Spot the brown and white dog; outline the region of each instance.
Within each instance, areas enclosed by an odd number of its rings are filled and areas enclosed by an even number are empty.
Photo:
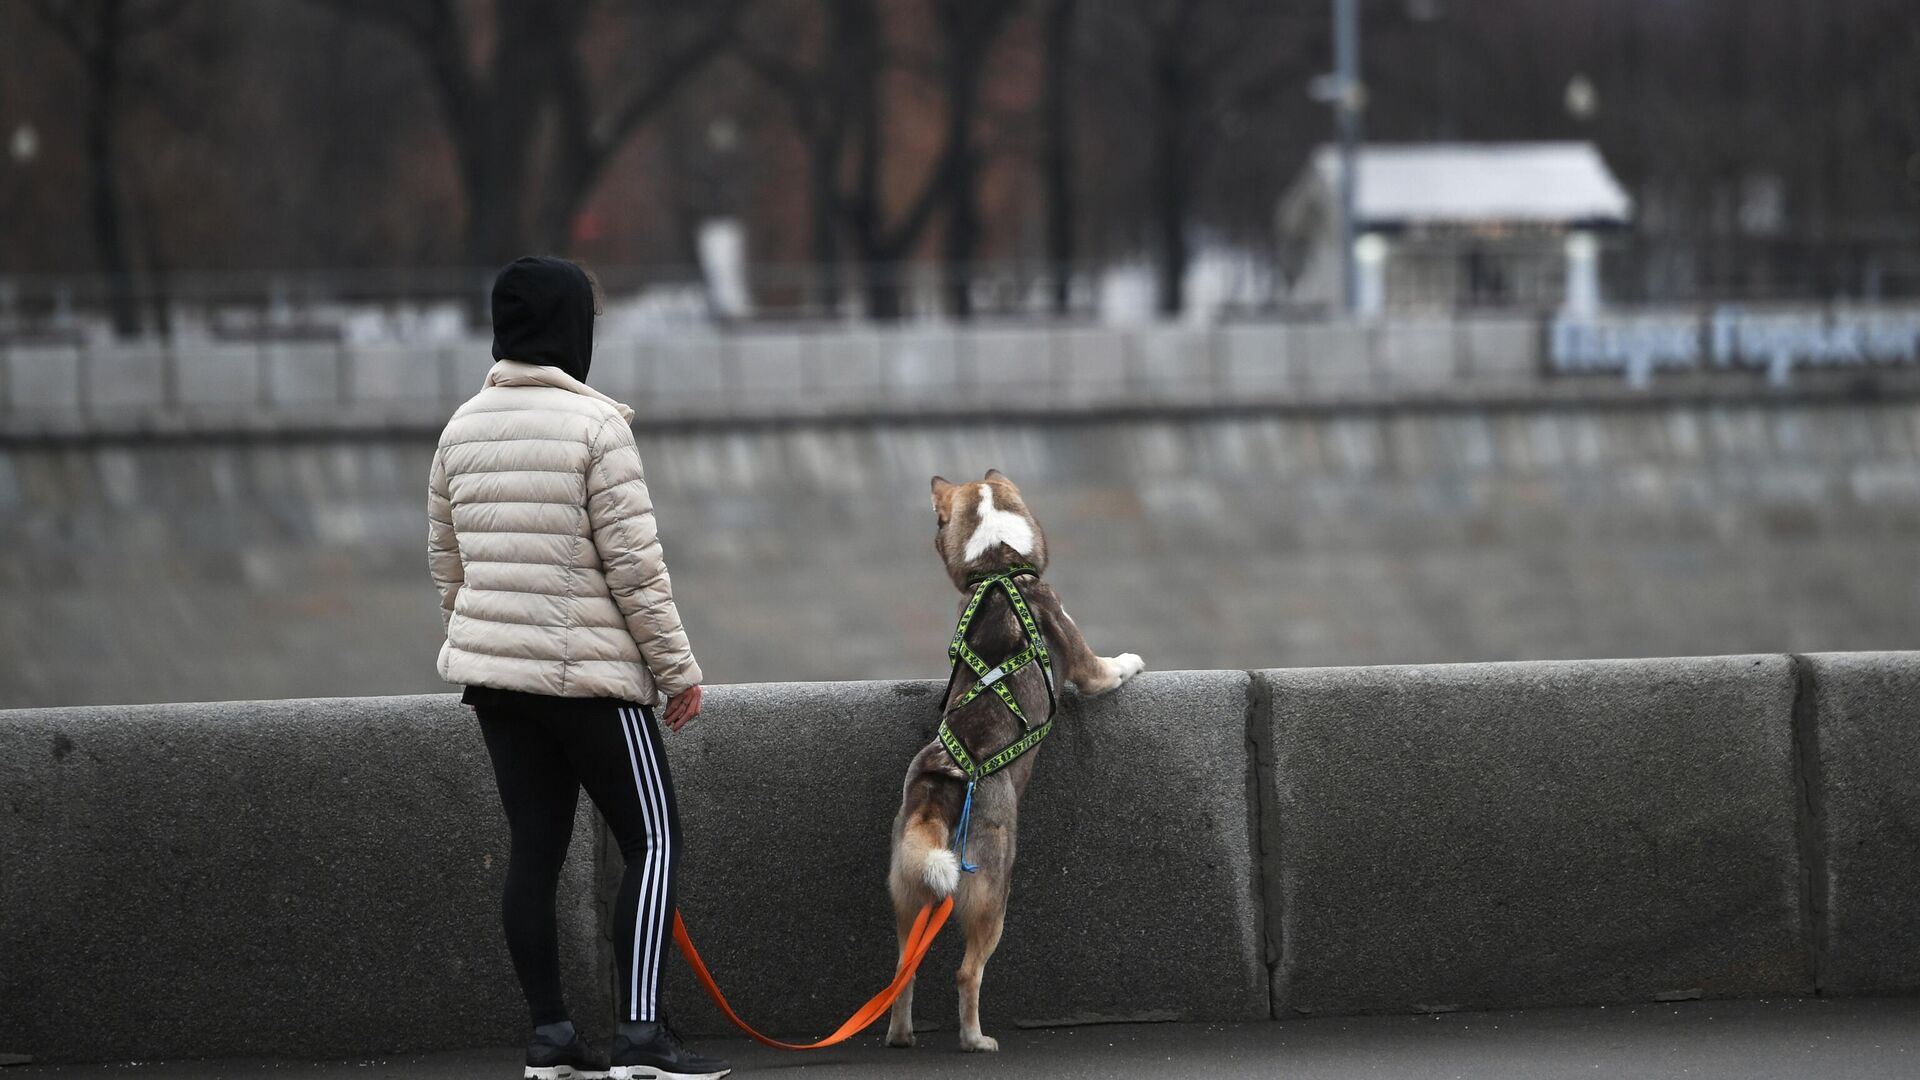
[[[893,828],[890,889],[902,946],[921,907],[951,894],[967,948],[957,976],[962,1050],[996,1051],[998,1042],[980,1032],[978,1003],[983,970],[1000,939],[1014,860],[1018,801],[1034,768],[1038,746],[976,786],[966,855],[978,872],[963,874],[950,844],[965,798],[966,778],[937,739],[915,757],[905,777],[902,803]],[[1045,538],[1014,484],[996,469],[981,482],[955,485],[936,475],[932,481],[932,502],[939,522],[935,545],[955,586],[970,597],[969,579],[1024,563],[1043,573],[1049,561]],[[1084,695],[1113,690],[1145,668],[1140,656],[1129,653],[1110,658],[1094,655],[1051,587],[1034,576],[1016,580],[1045,638],[1057,678],[1073,683]],[[1019,722],[996,693],[982,694],[947,718],[952,731],[981,759],[1016,740],[1022,734]],[[969,645],[990,664],[1025,648],[1021,625],[1004,593],[995,589],[984,599],[972,622]],[[1017,700],[1034,724],[1044,723],[1049,709],[1048,690],[1038,664],[1029,664],[1009,678]],[[895,1047],[913,1046],[911,982],[893,1006],[887,1042]],[[942,709],[971,688],[976,677],[962,665]]]

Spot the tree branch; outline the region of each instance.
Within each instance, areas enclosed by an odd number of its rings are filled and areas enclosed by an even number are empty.
[[[155,0],[144,7],[134,7],[123,17],[121,29],[123,38],[137,37],[161,28],[175,20],[187,10],[193,0]]]
[[[826,93],[816,72],[804,72],[779,54],[762,50],[748,41],[736,40],[732,54],[756,77],[780,94],[794,115],[796,125],[809,135],[816,133],[821,125],[821,107],[817,100]]]
[[[460,15],[451,0],[425,0],[421,3],[395,3],[390,0],[307,0],[346,17],[358,19],[392,32],[412,47],[427,68],[444,111],[454,132],[456,147],[466,148],[466,135],[481,121],[480,84],[466,56],[466,32]]]
[[[959,152],[957,147],[949,146],[927,175],[920,190],[902,219],[890,229],[884,229],[880,246],[890,259],[898,259],[916,242],[940,204],[940,197],[945,191],[945,181]]]
[[[93,40],[80,16],[79,3],[56,0],[31,0],[31,6],[36,15],[66,41],[70,48],[83,57],[90,57],[99,45]]]
[[[594,173],[641,121],[667,101],[679,85],[703,68],[734,39],[739,17],[752,0],[725,0],[719,11],[695,38],[667,60],[663,66],[628,95],[625,101],[595,123],[590,134],[594,160],[592,165]]]
[[[339,15],[378,24],[409,39],[417,44],[440,27],[443,22],[455,15],[444,0],[429,0],[425,3],[396,3],[391,0],[307,0],[312,4],[329,9]]]

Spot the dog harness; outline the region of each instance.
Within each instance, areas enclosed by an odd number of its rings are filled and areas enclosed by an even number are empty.
[[[1057,704],[1051,670],[1051,657],[1039,626],[1013,578],[1039,574],[1033,566],[1023,564],[969,580],[974,592],[961,614],[949,648],[949,658],[953,665],[946,696],[950,696],[963,664],[975,674],[977,682],[944,710],[936,735],[954,762],[969,777],[966,797],[954,835],[953,847],[963,871],[974,872],[978,867],[967,862],[965,856],[971,806],[976,785],[1038,745],[1050,733]],[[949,716],[991,688],[1020,723],[1022,734],[1014,741],[982,760],[977,760],[950,727]],[[1019,621],[1027,644],[1013,655],[991,666],[973,650],[967,640],[975,615],[986,597],[996,589],[1003,591]],[[1010,677],[1027,666],[1038,664],[1049,694],[1047,717],[1036,727],[1020,705],[1009,683]]]

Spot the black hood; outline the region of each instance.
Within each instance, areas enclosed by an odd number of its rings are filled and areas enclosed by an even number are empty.
[[[522,257],[505,266],[497,275],[492,289],[493,357],[558,368],[585,383],[591,362],[595,313],[594,289],[585,272],[571,261],[551,257]]]

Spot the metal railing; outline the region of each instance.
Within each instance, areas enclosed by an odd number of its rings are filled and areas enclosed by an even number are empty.
[[[195,341],[376,340],[424,341],[453,339],[484,323],[491,268],[384,268],[342,270],[202,272],[138,276],[127,294],[146,336]],[[713,323],[929,321],[952,319],[958,306],[952,270],[936,261],[884,265],[746,265],[735,282],[714,283],[693,266],[598,266],[612,327],[622,332]],[[1619,235],[1604,240],[1600,261],[1603,298],[1617,304],[1920,299],[1920,245],[1897,242],[1824,243],[1791,238],[1748,238],[1708,243],[1689,236]],[[1556,308],[1564,291],[1565,266],[1555,239],[1515,245],[1510,238],[1462,236],[1438,248],[1396,249],[1386,305],[1397,310],[1539,313]],[[1159,307],[1155,266],[1146,258],[1072,266],[1064,274],[1040,259],[977,262],[964,273],[965,308],[972,318],[989,322],[1076,321],[1130,322],[1154,319]],[[1303,298],[1299,252],[1277,259],[1251,249],[1203,249],[1184,275],[1185,320],[1324,316],[1337,306],[1337,296]],[[0,274],[0,341],[56,342],[109,336],[114,290],[102,275]]]

